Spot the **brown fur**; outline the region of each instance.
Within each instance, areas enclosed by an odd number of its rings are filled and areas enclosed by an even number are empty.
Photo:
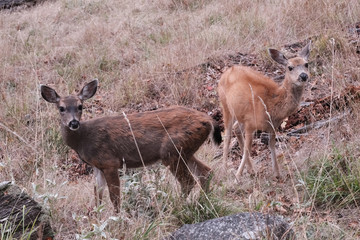
[[[276,176],[280,176],[275,151],[275,131],[284,119],[297,109],[301,99],[305,83],[308,78],[307,60],[309,53],[310,43],[301,51],[300,56],[287,60],[283,54],[278,51],[273,49],[269,50],[272,57],[277,62],[286,66],[287,70],[283,84],[280,86],[271,79],[250,68],[241,66],[233,66],[223,73],[219,82],[218,91],[222,107],[224,119],[225,132],[224,153],[223,157],[225,166],[228,153],[232,127],[236,121],[240,124],[239,128],[234,130],[239,142],[243,147],[243,156],[242,161],[236,174],[237,177],[242,174],[245,162],[249,167],[248,171],[253,172],[253,167],[250,158],[250,152],[252,139],[252,135],[255,130],[262,130],[270,133],[270,142],[269,144],[274,171]],[[243,131],[245,135],[245,144],[243,138]]]
[[[131,114],[127,115],[104,117],[82,122],[77,130],[73,130],[68,127],[69,122],[76,118],[80,122],[81,113],[78,108],[86,98],[81,101],[81,96],[71,96],[64,98],[58,96],[60,100],[52,99],[54,90],[42,85],[42,94],[45,100],[56,103],[59,108],[62,104],[66,109],[66,113],[61,114],[62,123],[61,128],[63,138],[66,144],[76,151],[82,160],[93,166],[96,178],[98,190],[95,188],[96,196],[99,195],[99,201],[101,202],[104,184],[107,183],[112,201],[116,210],[118,210],[120,197],[118,170],[125,163],[127,168],[135,168],[155,163],[160,159],[165,166],[169,166],[170,170],[180,183],[183,193],[187,195],[196,184],[193,174],[199,178],[201,186],[205,188],[211,169],[207,165],[196,159],[193,155],[209,136],[213,132],[216,143],[221,143],[221,137],[218,127],[208,115],[188,108],[177,106],[155,111]]]

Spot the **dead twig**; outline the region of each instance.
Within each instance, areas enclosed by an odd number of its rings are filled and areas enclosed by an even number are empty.
[[[0,122],[0,127],[4,129],[6,131],[12,134],[18,138],[18,139],[24,143],[25,143],[26,146],[30,148],[35,152],[37,152],[37,150],[31,145],[22,137],[17,133],[9,128],[7,126]]]

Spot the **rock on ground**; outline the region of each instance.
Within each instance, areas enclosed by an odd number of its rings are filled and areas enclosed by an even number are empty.
[[[255,213],[241,213],[229,216],[222,217],[195,224],[187,224],[183,226],[171,235],[167,240],[217,240],[221,239],[234,240],[262,239],[287,240],[295,239],[294,233],[290,226],[282,216],[271,215],[253,212]]]
[[[29,7],[33,6],[38,3],[43,1],[45,0],[0,0],[0,10],[3,9],[8,9],[15,8],[20,6]]]
[[[41,206],[24,192],[17,186],[8,181],[0,183],[0,238],[5,236],[5,239],[44,239],[48,240],[53,239],[53,235],[54,235],[49,222],[49,217]]]

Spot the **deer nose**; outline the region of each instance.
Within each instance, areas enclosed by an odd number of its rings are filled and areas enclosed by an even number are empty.
[[[301,73],[299,77],[301,81],[305,82],[308,78],[308,75],[305,73]]]
[[[72,130],[77,130],[78,129],[80,125],[79,121],[75,120],[72,120],[69,124],[69,128]]]

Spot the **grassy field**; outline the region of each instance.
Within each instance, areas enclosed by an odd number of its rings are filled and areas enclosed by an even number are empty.
[[[196,73],[178,74],[200,64],[238,52],[254,54],[266,64],[273,64],[264,52],[269,47],[281,49],[284,45],[312,39],[313,49],[310,58],[311,81],[308,94],[322,86],[322,94],[334,97],[349,85],[360,85],[360,55],[355,51],[359,38],[354,25],[360,21],[360,2],[356,0],[241,1],[181,0],[125,1],[107,0],[51,0],[27,9],[0,12],[0,181],[12,180],[49,209],[56,239],[161,239],[185,223],[192,223],[243,211],[257,211],[281,214],[291,220],[298,239],[360,239],[360,178],[359,103],[355,101],[341,110],[331,108],[329,118],[343,112],[348,113],[341,121],[313,131],[297,140],[276,143],[284,181],[274,181],[269,162],[269,151],[257,141],[261,148],[258,156],[265,156],[265,163],[256,155],[253,160],[260,173],[256,179],[244,174],[240,184],[234,183],[233,172],[238,163],[226,174],[218,174],[217,167],[221,162],[221,148],[206,143],[196,155],[215,169],[211,194],[205,195],[196,190],[186,201],[180,197],[180,188],[168,170],[159,165],[151,166],[146,173],[141,169],[121,178],[122,205],[120,214],[115,215],[107,193],[105,205],[95,208],[93,192],[93,180],[91,175],[74,176],[70,174],[74,153],[63,144],[59,130],[58,111],[40,97],[39,84],[47,84],[65,95],[80,89],[84,83],[98,77],[101,86],[95,98],[86,102],[84,119],[127,112],[142,111],[177,104],[199,109],[219,106],[216,96],[210,101],[202,93],[206,87],[205,79]]]

